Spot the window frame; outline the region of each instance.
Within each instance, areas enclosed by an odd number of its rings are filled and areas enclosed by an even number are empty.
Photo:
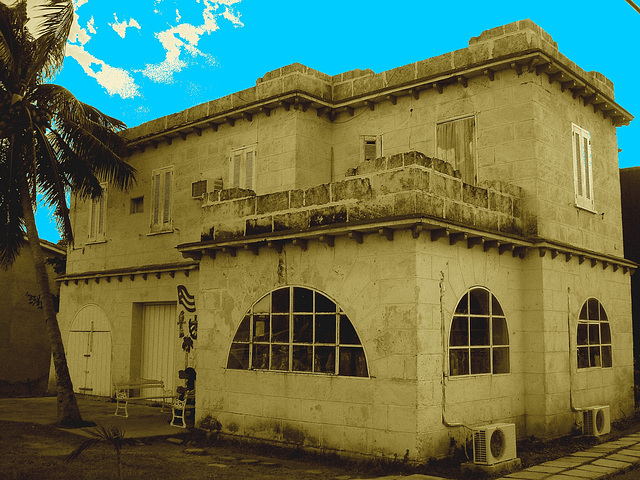
[[[383,151],[383,135],[360,135],[360,162],[370,161],[380,157],[384,156]],[[375,155],[371,158],[367,158],[367,142],[374,142],[375,150]]]
[[[257,172],[257,144],[255,144],[232,149],[229,156],[229,188],[239,188],[243,189],[256,190]],[[249,175],[248,176],[247,155],[252,153],[250,182],[248,181]],[[236,163],[238,166],[238,182],[236,182]],[[238,155],[241,157],[237,160]]]
[[[236,328],[228,352],[226,370],[263,371],[285,373],[348,377],[353,378],[370,378],[369,366],[363,344],[353,324],[343,309],[334,300],[324,293],[312,288],[296,285],[287,285],[272,290],[262,296],[249,308]],[[308,311],[295,308],[296,290],[303,290],[305,294],[312,294],[312,309]],[[333,341],[327,338],[318,338],[318,324],[324,321],[329,321],[334,316],[334,322],[332,335]],[[281,309],[275,311],[273,293],[288,290],[288,306],[286,312]],[[286,368],[274,366],[274,349],[286,347],[287,353]],[[276,333],[273,326],[276,319],[283,320],[286,315],[287,321],[287,338],[275,338]],[[319,362],[325,360],[316,352],[321,351],[330,354],[333,349],[333,362],[332,371],[326,368],[318,368]],[[310,322],[311,330],[306,333],[310,338],[296,338],[297,328],[297,321]],[[256,349],[268,349],[267,366],[258,366],[254,360]],[[232,366],[233,352],[243,348],[246,362],[246,366]],[[352,364],[353,374],[341,374],[342,353],[348,356]],[[300,352],[308,351],[306,368],[296,368],[296,349]],[[344,342],[341,338],[342,329],[349,330],[354,337],[350,338],[358,343]],[[322,301],[333,305],[334,310],[323,310],[317,303],[319,295]],[[256,323],[264,323],[262,332],[269,331],[266,339],[262,338],[266,333],[256,334]],[[357,374],[359,360],[363,362],[364,369],[361,375]],[[347,326],[340,327],[344,321],[348,322]],[[264,311],[263,301],[268,307]],[[354,353],[355,348],[360,351]]]
[[[507,375],[511,373],[511,351],[510,338],[507,317],[497,297],[488,288],[481,286],[475,286],[466,291],[456,304],[450,324],[447,347],[447,377],[452,378],[464,378],[491,375]],[[487,319],[488,326],[487,328],[488,344],[473,344],[471,337],[472,327],[472,321],[474,319]],[[489,371],[472,373],[472,351],[489,349]],[[456,319],[466,318],[467,341],[465,345],[452,345],[452,339],[453,325]],[[478,290],[486,292],[488,299],[488,313],[471,312],[471,293]],[[462,373],[452,373],[452,355],[454,351],[466,352],[467,371]],[[507,371],[494,372],[494,359],[496,350],[506,350],[507,356]],[[506,338],[506,343],[494,343],[494,319],[503,320]],[[467,313],[459,313],[458,310],[463,300],[467,300]],[[494,314],[494,299],[497,304],[503,314]]]
[[[572,123],[571,145],[572,149],[572,159],[574,175],[574,183],[575,205],[580,208],[595,212],[594,200],[592,153],[591,136],[590,132],[579,126]],[[579,139],[579,154],[576,144]]]
[[[101,182],[102,194],[99,198],[94,199],[90,199],[89,206],[89,221],[87,239],[87,243],[99,243],[106,242],[106,215],[107,207],[108,185],[106,182]]]
[[[578,319],[576,327],[576,370],[581,371],[609,368],[613,368],[613,347],[611,327],[611,323],[602,303],[596,297],[588,297],[582,304],[578,313]],[[591,319],[589,312],[589,301],[597,302],[598,319]],[[598,325],[598,342],[591,343],[590,339],[592,327]],[[599,349],[598,360],[600,365],[592,365],[591,349]],[[584,324],[586,332],[586,343],[579,343],[579,330]],[[586,355],[589,365],[585,366],[580,366],[580,350],[586,351]],[[603,343],[603,323],[607,326],[609,341]],[[603,349],[608,347],[609,351],[609,365],[605,365]],[[583,312],[587,318],[583,318]],[[601,318],[603,313],[605,318]]]
[[[463,182],[472,185],[477,185],[478,181],[478,117],[476,113],[474,113],[441,120],[436,123],[434,128],[435,132],[434,138],[435,150],[435,157],[454,165],[452,166],[461,173]],[[472,150],[472,169],[473,171],[472,178],[468,178],[464,170],[459,168],[460,166],[457,158],[453,159],[453,161],[449,158],[441,158],[447,155],[440,155],[440,146],[438,140],[438,129],[441,125],[452,124],[468,119],[473,119]]]
[[[150,220],[150,234],[173,232],[172,219],[172,214],[175,188],[174,181],[174,165],[153,169],[151,177],[151,197]],[[168,200],[167,199],[167,177],[169,181]]]

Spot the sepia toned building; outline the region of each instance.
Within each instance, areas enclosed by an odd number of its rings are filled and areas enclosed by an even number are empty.
[[[528,19],[482,32],[467,48],[386,71],[356,70],[331,76],[296,63],[267,73],[252,88],[126,130],[131,164],[138,170],[138,184],[126,193],[109,190],[100,201],[71,203],[77,242],[68,252],[67,274],[61,278],[61,326],[77,391],[110,396],[112,383],[139,377],[163,380],[170,389],[180,384],[177,371],[191,365],[196,371],[196,418],[215,417],[227,434],[367,455],[400,455],[422,460],[447,454],[452,437],[462,443],[465,427],[514,422],[518,437],[553,437],[569,433],[581,421],[580,410],[595,405],[609,406],[612,421],[634,412],[630,276],[636,264],[624,259],[617,154],[616,128],[629,123],[631,115],[615,103],[612,82],[599,72],[586,72],[561,54],[551,36]]]

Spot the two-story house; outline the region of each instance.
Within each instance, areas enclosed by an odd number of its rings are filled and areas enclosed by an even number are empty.
[[[136,377],[161,378],[171,388],[179,384],[178,371],[188,365],[196,368],[196,417],[215,416],[225,433],[369,455],[403,455],[422,460],[447,453],[452,437],[463,443],[466,426],[514,422],[519,436],[553,437],[569,433],[581,421],[581,408],[608,405],[612,420],[633,413],[633,379],[630,277],[635,264],[623,258],[616,129],[633,118],[614,101],[613,84],[599,72],[586,72],[561,54],[551,37],[528,19],[489,30],[470,40],[467,48],[383,72],[356,70],[331,76],[296,63],[267,73],[251,88],[127,130],[131,164],[139,171],[137,185],[128,193],[109,190],[100,201],[71,203],[77,245],[70,249],[61,291],[62,324],[76,390],[109,396],[111,383]]]

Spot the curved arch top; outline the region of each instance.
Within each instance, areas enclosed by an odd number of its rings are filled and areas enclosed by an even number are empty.
[[[246,313],[234,336],[228,357],[227,369],[245,369],[367,377],[368,369],[363,347],[356,331],[348,317],[336,302],[320,291],[306,287],[288,286],[275,289],[257,300]]]
[[[111,326],[103,309],[95,304],[89,304],[80,308],[74,317],[74,318],[68,331],[100,331],[111,332]]]
[[[611,331],[608,317],[604,308],[600,301],[592,297],[586,300],[582,306],[579,314],[576,337],[577,349],[577,368],[582,369],[594,367],[612,367],[612,348]]]

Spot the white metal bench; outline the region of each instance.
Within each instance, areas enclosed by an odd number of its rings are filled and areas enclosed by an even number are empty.
[[[141,379],[132,380],[127,382],[115,383],[114,387],[116,403],[116,410],[114,415],[128,417],[128,402],[135,400],[161,400],[162,410],[164,412],[165,399],[172,399],[176,397],[171,390],[164,390],[164,382],[161,380]],[[146,395],[130,396],[130,390],[139,390],[148,389],[151,388],[158,388],[163,390],[162,394],[154,395],[156,394]],[[124,411],[124,415],[120,414]]]
[[[186,428],[186,423],[185,418],[187,411],[195,410],[195,404],[193,403],[189,404],[189,400],[195,398],[195,394],[193,390],[189,390],[184,393],[184,397],[181,399],[176,397],[173,401],[172,406],[172,417],[170,425],[181,428]],[[176,420],[180,420],[180,423],[176,424]]]

